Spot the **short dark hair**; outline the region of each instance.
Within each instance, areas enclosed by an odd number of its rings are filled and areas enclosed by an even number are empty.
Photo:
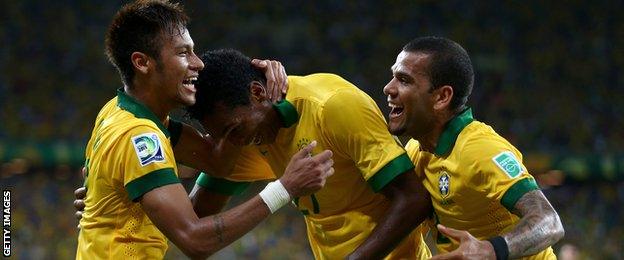
[[[186,108],[191,119],[201,120],[207,115],[211,115],[214,111],[216,105],[220,103],[228,108],[234,108],[238,106],[246,106],[250,104],[250,93],[249,84],[253,81],[258,81],[265,85],[266,83],[266,78],[263,72],[251,64],[251,59],[240,52],[232,49],[222,49],[204,52],[200,57],[204,64],[204,69],[200,71],[196,84],[196,104]]]
[[[105,39],[105,52],[109,60],[118,70],[124,83],[130,87],[134,73],[133,66],[130,57],[133,52],[143,52],[159,61],[160,59],[160,50],[163,44],[162,39],[168,34],[173,35],[177,32],[180,33],[186,26],[189,20],[188,16],[184,12],[182,7],[176,3],[171,3],[166,0],[139,0],[132,3],[124,5],[116,14],[108,28]]]
[[[403,51],[415,53],[424,53],[430,55],[430,62],[428,66],[428,74],[434,90],[445,85],[450,85],[453,89],[453,96],[451,101],[450,108],[454,110],[463,107],[467,102],[472,90],[474,82],[474,73],[472,64],[468,53],[457,43],[447,38],[428,36],[430,37],[422,37],[414,39],[403,47]]]

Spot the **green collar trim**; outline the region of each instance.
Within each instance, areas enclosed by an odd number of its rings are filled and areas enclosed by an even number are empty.
[[[274,104],[273,103],[273,107],[278,114],[279,117],[282,123],[284,128],[288,128],[293,125],[299,121],[299,115],[296,109],[293,104],[286,100],[281,100]]]
[[[451,151],[455,143],[458,136],[463,129],[474,120],[472,113],[471,108],[466,108],[465,110],[457,115],[452,119],[448,123],[445,129],[441,135],[439,139],[434,153],[438,156],[446,155]]]
[[[154,113],[148,108],[144,105],[139,102],[135,99],[124,92],[123,88],[119,88],[117,91],[118,103],[118,107],[131,113],[137,118],[141,118],[148,119],[154,122],[158,127],[165,135],[168,139],[170,136],[169,132],[167,129]]]

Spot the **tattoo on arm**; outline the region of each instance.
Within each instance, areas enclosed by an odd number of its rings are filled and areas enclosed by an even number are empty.
[[[215,233],[218,239],[219,243],[223,243],[224,242],[223,235],[224,226],[223,219],[220,215],[216,215],[212,218],[215,226]]]
[[[555,243],[563,237],[564,231],[558,215],[540,190],[534,190],[523,195],[518,201],[514,207],[514,214],[518,215],[521,219],[511,232],[502,235],[508,244],[509,252],[509,258],[517,258],[535,254],[541,251]]]

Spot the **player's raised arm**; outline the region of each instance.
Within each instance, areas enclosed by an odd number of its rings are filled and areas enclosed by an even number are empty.
[[[293,156],[283,176],[277,181],[268,184],[266,188],[258,195],[241,205],[220,214],[201,218],[197,217],[183,187],[179,184],[172,184],[159,187],[144,194],[139,200],[143,209],[155,225],[187,255],[193,258],[205,258],[224,247],[248,232],[273,212],[290,202],[291,198],[311,194],[324,186],[326,178],[333,174],[332,152],[327,150],[313,157],[307,156],[315,144],[311,144]]]

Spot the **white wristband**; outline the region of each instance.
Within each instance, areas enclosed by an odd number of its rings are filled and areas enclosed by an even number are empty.
[[[278,179],[277,181],[271,182],[259,193],[259,195],[268,207],[272,214],[283,206],[289,203],[291,199],[289,194],[285,188]]]

